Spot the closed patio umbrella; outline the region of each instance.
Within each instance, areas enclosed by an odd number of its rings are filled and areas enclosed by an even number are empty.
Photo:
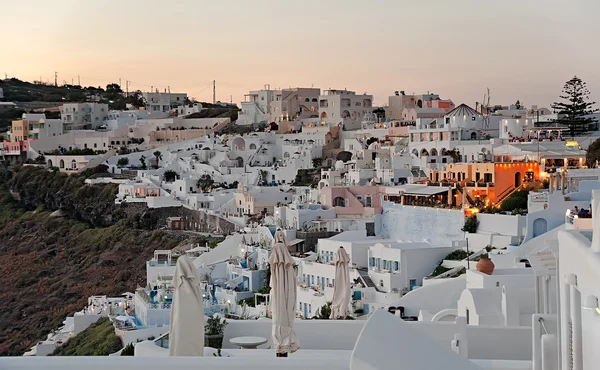
[[[202,290],[197,271],[190,258],[186,254],[178,258],[174,276],[172,282],[174,289],[173,298],[171,308],[171,314],[169,334],[169,356],[203,356],[204,350],[204,312]]]
[[[294,326],[297,293],[296,280],[296,272],[294,268],[294,261],[287,248],[287,244],[283,231],[279,230],[274,234],[274,244],[271,255],[269,259],[271,274],[271,279],[270,284],[271,288],[270,295],[272,318],[272,329],[273,345],[276,351],[278,357],[287,357],[287,353],[293,353],[299,348]]]
[[[350,288],[349,265],[350,259],[344,248],[340,246],[336,253],[335,262],[335,280],[330,319],[344,319],[348,314],[348,307],[350,299]]]

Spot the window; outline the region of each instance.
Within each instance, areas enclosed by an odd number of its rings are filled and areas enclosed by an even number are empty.
[[[372,267],[376,266],[375,265],[375,258],[373,257],[371,257],[369,262],[369,266]]]
[[[97,143],[92,144],[94,145],[94,148],[97,148]]]
[[[394,261],[394,269],[395,271],[399,271],[399,263],[398,261]]]
[[[366,199],[366,207],[372,207],[372,198],[371,196],[367,196]]]
[[[468,326],[470,323],[470,317],[469,313],[470,315],[469,309],[466,309],[466,322]]]
[[[346,202],[345,198],[339,197],[335,197],[333,201],[333,206],[336,207],[345,207],[346,203]]]

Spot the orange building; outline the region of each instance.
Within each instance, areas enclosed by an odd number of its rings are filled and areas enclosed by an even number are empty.
[[[467,199],[470,203],[474,203],[479,199],[485,198],[485,204],[488,205],[499,203],[518,188],[524,184],[540,181],[540,165],[536,162],[515,162],[511,163],[491,163],[449,164],[445,170],[430,170],[429,179],[432,183],[446,186],[449,184],[456,183],[462,194],[466,193]]]

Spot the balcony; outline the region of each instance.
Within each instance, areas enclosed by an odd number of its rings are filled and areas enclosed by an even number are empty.
[[[593,226],[593,217],[580,217],[577,215],[568,214],[565,218],[566,229],[572,229],[591,230]]]

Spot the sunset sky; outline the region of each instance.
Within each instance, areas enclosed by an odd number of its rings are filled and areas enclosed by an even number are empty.
[[[385,0],[312,0],[290,1],[266,0],[179,0],[175,1],[135,0],[0,0],[0,22],[3,34],[0,50],[0,73],[26,80],[53,80],[55,70],[59,75],[59,83],[80,77],[83,85],[105,86],[109,82],[132,80],[131,88],[149,90],[151,85],[163,88],[170,86],[172,92],[185,92],[201,101],[212,100],[212,79],[217,80],[217,100],[240,102],[247,91],[259,89],[268,83],[273,87],[311,87],[346,89],[374,94],[376,104],[384,104],[395,89],[418,93],[430,91],[459,103],[474,105],[476,100],[481,100],[487,87],[491,88],[492,104],[509,104],[519,99],[525,104],[547,106],[557,98],[564,82],[576,74],[587,82],[595,100],[600,102],[600,21],[600,0],[431,0],[427,1]]]

